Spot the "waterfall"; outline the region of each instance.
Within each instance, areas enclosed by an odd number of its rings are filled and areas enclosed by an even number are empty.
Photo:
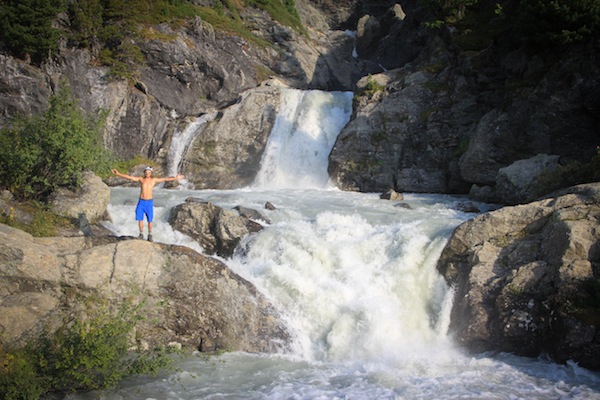
[[[168,153],[167,158],[167,174],[170,176],[178,175],[183,155],[188,146],[195,137],[203,132],[209,122],[213,121],[216,117],[218,113],[208,113],[197,118],[188,125],[182,130],[175,130]]]
[[[261,168],[253,184],[255,188],[275,189],[280,188],[325,188],[328,184],[329,179],[327,171],[328,159],[331,150],[339,133],[349,120],[352,109],[352,92],[303,91],[292,89],[283,89],[281,95],[281,107],[261,162]]]
[[[267,145],[254,187],[235,190],[155,190],[155,241],[188,246],[202,253],[199,243],[172,229],[167,220],[172,206],[183,203],[190,195],[231,210],[238,205],[262,211],[271,221],[263,229],[242,239],[238,253],[223,261],[235,273],[252,283],[275,306],[293,338],[286,354],[227,353],[211,358],[193,356],[183,359],[171,376],[131,380],[109,396],[125,399],[172,398],[191,400],[206,398],[257,399],[342,399],[365,400],[489,398],[582,399],[600,398],[600,378],[572,364],[560,365],[543,360],[525,359],[502,354],[462,355],[447,334],[454,293],[436,269],[437,261],[452,230],[471,215],[457,210],[455,205],[463,199],[445,195],[405,193],[406,208],[393,201],[381,200],[377,193],[361,193],[327,190],[327,159],[337,135],[350,118],[352,93],[282,90],[282,106]],[[138,188],[112,188],[109,211],[113,223],[107,226],[119,235],[137,235],[137,229],[128,200],[138,196]],[[169,157],[171,173],[176,173],[184,150],[209,120],[198,119],[175,135]],[[103,393],[73,394],[69,399],[103,399]],[[266,200],[277,206],[272,210],[263,209]],[[293,187],[299,190],[276,190]]]

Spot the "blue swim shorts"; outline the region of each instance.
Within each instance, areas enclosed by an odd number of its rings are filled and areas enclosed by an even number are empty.
[[[148,222],[153,222],[154,212],[153,199],[147,200],[139,199],[136,209],[136,221],[142,221],[145,213]]]

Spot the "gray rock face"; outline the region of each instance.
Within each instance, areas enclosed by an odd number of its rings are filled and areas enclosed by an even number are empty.
[[[83,215],[90,223],[94,223],[105,217],[110,198],[110,188],[97,176],[90,172],[83,172],[83,184],[78,190],[74,191],[63,189],[56,190],[51,196],[50,203],[53,212],[59,215],[74,219],[78,219]]]
[[[497,174],[495,190],[499,195],[501,201],[505,204],[514,204],[525,203],[532,201],[549,192],[554,188],[545,187],[540,178],[557,170],[560,157],[557,155],[550,155],[540,154],[526,160],[519,160],[508,166],[500,169]]]
[[[228,270],[226,266],[217,260],[203,256],[188,248],[133,240],[120,240],[114,237],[34,238],[23,232],[0,224],[0,258],[3,266],[0,272],[0,323],[2,345],[22,345],[27,338],[34,337],[46,330],[51,331],[59,327],[64,319],[93,311],[94,306],[107,302],[116,308],[123,303],[144,304],[143,311],[147,318],[136,326],[136,337],[149,346],[166,345],[173,342],[182,344],[184,348],[198,349],[202,351],[235,350],[254,352],[271,352],[284,349],[289,339],[289,334],[270,303],[248,282]]]
[[[92,114],[104,109],[108,112],[104,132],[104,144],[120,158],[126,159],[141,155],[166,166],[167,150],[173,133],[192,117],[226,108],[238,100],[244,91],[256,87],[275,76],[288,86],[295,87],[340,90],[350,90],[357,78],[356,65],[351,56],[354,39],[340,31],[329,31],[323,15],[309,2],[299,4],[301,16],[307,19],[312,30],[309,37],[294,31],[271,20],[268,13],[246,8],[244,16],[253,26],[253,33],[272,45],[265,46],[222,32],[198,17],[176,31],[167,24],[150,27],[161,39],[141,40],[136,43],[145,56],[146,63],[141,65],[136,84],[108,79],[109,69],[98,66],[97,55],[83,49],[61,48],[56,57],[39,68],[9,57],[1,56],[0,83],[1,127],[16,114],[32,115],[43,111],[50,93],[63,81],[68,82],[83,109]],[[239,147],[257,134],[238,130],[235,139],[242,142]],[[248,148],[249,155],[239,152],[233,156],[253,157],[256,148]],[[204,171],[184,171],[186,175],[203,176]],[[230,165],[223,163],[221,167],[226,170]],[[218,182],[225,187],[227,182]]]
[[[598,114],[588,110],[595,109],[598,72],[600,68],[596,59],[587,57],[599,44],[595,41],[573,47],[558,61],[549,54],[530,55],[524,49],[491,47],[477,52],[460,51],[449,31],[425,34],[419,22],[419,9],[411,2],[402,5],[406,18],[378,16],[379,38],[368,27],[375,29],[374,16],[364,16],[360,24],[363,34],[358,42],[374,42],[370,49],[369,59],[387,67],[387,71],[358,80],[352,119],[339,136],[330,156],[329,172],[333,181],[342,189],[379,192],[391,187],[400,192],[446,192],[468,193],[471,187],[488,201],[502,203],[530,201],[531,197],[524,193],[512,198],[513,189],[501,184],[496,188],[498,171],[518,161],[530,159],[538,154],[558,155],[561,165],[574,161],[587,164],[596,153]],[[536,195],[544,195],[555,188],[549,186]],[[402,48],[410,43],[411,51]]]
[[[600,183],[573,187],[548,198],[528,204],[504,208],[480,215],[458,227],[450,239],[439,260],[438,269],[456,289],[455,301],[451,315],[450,331],[464,347],[476,352],[495,350],[531,356],[547,353],[560,362],[572,359],[582,366],[593,369],[600,369],[600,335],[598,331],[598,319],[600,308],[597,297],[600,259]]]
[[[169,221],[173,228],[194,238],[203,248],[207,254],[217,254],[222,257],[230,257],[241,239],[251,233],[260,231],[262,226],[246,217],[240,215],[236,212],[222,208],[208,202],[188,202],[172,208]]]
[[[329,173],[336,185],[342,189],[372,192],[381,192],[392,188],[400,192],[459,192],[465,190],[464,183],[460,176],[457,168],[451,168],[456,149],[461,141],[459,132],[448,126],[458,121],[449,121],[448,115],[431,110],[453,109],[456,115],[464,115],[459,109],[467,108],[472,100],[466,89],[461,97],[453,98],[449,93],[442,96],[441,91],[452,91],[463,85],[460,79],[453,81],[443,73],[436,75],[426,70],[407,67],[375,76],[364,78],[357,84],[361,93],[355,99],[355,110],[350,121],[339,135],[329,158]],[[472,115],[460,121],[466,123],[476,116]],[[446,56],[439,53],[441,60]],[[439,87],[431,82],[439,82]]]
[[[45,84],[45,76],[40,70],[29,65],[22,61],[0,54],[0,87],[3,88],[0,92],[0,107],[2,118],[0,121],[0,126],[5,126],[5,118],[21,114],[25,115],[36,114],[41,112],[45,109],[50,92],[49,88]],[[17,98],[25,97],[28,101],[16,101]]]
[[[238,188],[250,185],[259,171],[261,158],[270,133],[275,123],[279,102],[279,88],[266,86],[244,92],[237,103],[224,110],[220,118],[209,124],[202,134],[196,137],[188,148],[182,168],[189,180],[195,185],[196,189],[217,188]]]

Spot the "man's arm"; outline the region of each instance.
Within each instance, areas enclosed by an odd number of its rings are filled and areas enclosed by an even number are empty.
[[[178,176],[173,177],[155,178],[155,182],[160,183],[160,182],[175,181],[180,180],[185,178],[185,176],[181,174],[176,175]]]
[[[126,179],[139,182],[141,179],[140,177],[132,176],[120,173],[117,169],[112,169],[112,173],[116,175],[125,179]]]

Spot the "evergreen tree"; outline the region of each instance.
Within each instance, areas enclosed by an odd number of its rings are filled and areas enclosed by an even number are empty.
[[[65,10],[64,0],[3,0],[0,6],[0,41],[10,53],[23,59],[30,55],[32,61],[39,64],[56,50],[61,31],[51,26],[58,13]]]

